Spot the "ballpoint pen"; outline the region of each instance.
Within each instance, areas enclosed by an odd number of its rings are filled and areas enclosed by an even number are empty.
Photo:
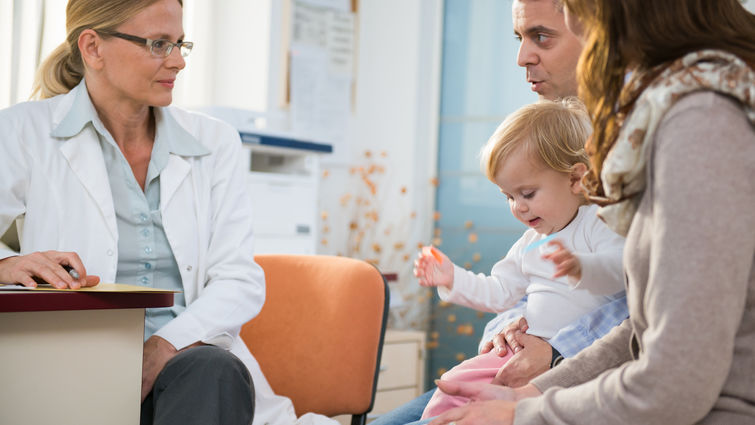
[[[73,267],[66,265],[62,265],[62,266],[69,274],[73,279],[78,280],[80,279],[80,275],[78,273]]]

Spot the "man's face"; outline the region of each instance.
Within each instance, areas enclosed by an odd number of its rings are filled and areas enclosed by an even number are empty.
[[[569,31],[565,24],[563,12],[557,7],[553,0],[514,0],[512,8],[514,34],[521,41],[516,64],[526,68],[526,76],[532,90],[538,93],[542,98],[553,99],[577,95],[576,68],[582,46],[578,38]]]

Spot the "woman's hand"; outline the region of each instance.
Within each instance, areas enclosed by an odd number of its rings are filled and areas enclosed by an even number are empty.
[[[450,410],[439,416],[429,424],[438,425],[453,423],[458,425],[475,424],[509,424],[513,423],[516,402],[523,399],[540,395],[541,393],[535,386],[530,384],[517,389],[490,384],[444,381],[438,380],[436,384],[440,390],[447,394],[468,398],[472,401],[464,406]]]
[[[541,392],[534,386],[530,384],[516,389],[490,384],[446,381],[438,380],[436,384],[440,390],[447,394],[469,398],[471,402],[464,406],[450,410],[439,416],[429,424],[438,425],[453,423],[458,425],[475,424],[509,424],[513,423],[516,402],[525,398],[540,396]]]
[[[420,252],[417,259],[414,264],[414,274],[418,279],[421,286],[431,287],[440,286],[445,287],[451,291],[453,285],[454,271],[453,264],[448,257],[435,247],[431,247],[432,254],[428,256],[425,252]]]
[[[473,402],[463,406],[449,410],[440,415],[427,425],[442,425],[446,424],[465,425],[481,424],[500,425],[509,425],[513,424],[516,402],[497,400],[494,401]]]
[[[36,287],[38,282],[46,282],[59,289],[69,288],[74,289],[97,285],[101,279],[97,276],[87,276],[85,267],[77,254],[73,252],[47,251],[43,252],[35,252],[30,254],[10,257],[0,260],[0,283],[19,283],[28,287]],[[72,267],[79,275],[79,279],[74,279],[63,266]]]

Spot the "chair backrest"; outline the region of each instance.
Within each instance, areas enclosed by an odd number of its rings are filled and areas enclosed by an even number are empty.
[[[298,417],[309,411],[332,416],[343,414],[364,415],[372,409],[388,310],[389,297],[387,285],[379,271],[367,262],[344,257],[296,255],[257,255],[254,260],[265,270],[266,286],[266,301],[259,315],[242,327],[241,336],[259,363],[274,392],[292,399]]]

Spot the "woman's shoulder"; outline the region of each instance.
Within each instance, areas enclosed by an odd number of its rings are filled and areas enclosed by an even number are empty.
[[[701,113],[710,114],[710,121],[721,118],[724,119],[728,118],[736,120],[747,119],[744,105],[736,99],[724,94],[710,90],[700,90],[685,95],[675,102],[668,110],[660,123],[671,121],[680,114],[692,113],[696,112]]]
[[[724,94],[708,90],[703,90],[690,93],[681,98],[672,105],[661,119],[656,136],[656,144],[667,144],[674,140],[680,140],[688,148],[701,144],[706,151],[712,146],[720,148],[732,142],[735,138],[747,139],[752,138],[755,133],[753,129],[755,116],[748,116],[747,109],[740,101]]]
[[[170,106],[165,108],[164,108],[181,126],[187,129],[225,131],[236,131],[231,125],[221,120],[198,111],[194,111],[175,106]]]
[[[51,98],[40,100],[30,100],[21,102],[0,110],[0,119],[20,120],[29,119],[38,119],[45,116],[45,114],[51,115],[57,106],[63,99],[64,94]]]
[[[162,109],[168,114],[186,131],[197,138],[201,143],[211,149],[221,144],[239,143],[240,139],[238,131],[229,124],[216,118],[210,116],[201,112],[193,111],[174,106],[170,106]]]

